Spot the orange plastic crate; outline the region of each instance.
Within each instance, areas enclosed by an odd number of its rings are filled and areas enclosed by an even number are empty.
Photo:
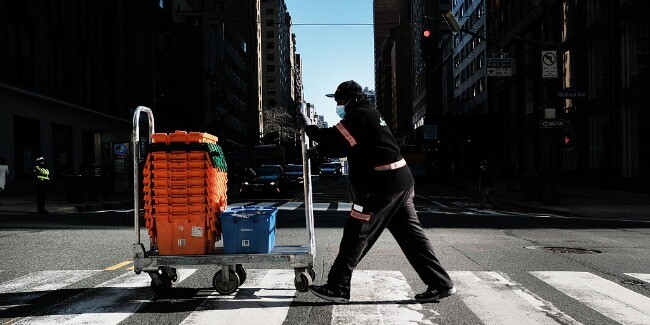
[[[154,170],[161,169],[169,169],[169,163],[166,161],[154,161],[152,162],[153,168]]]
[[[190,161],[207,161],[207,159],[208,157],[206,152],[200,151],[190,151],[192,152],[188,152],[186,158]]]
[[[172,143],[177,143],[179,142],[183,143],[187,143],[187,132],[185,131],[176,130],[174,133],[170,133],[169,136],[169,142]]]
[[[207,133],[195,132],[188,132],[188,137],[187,135],[188,142],[210,143],[217,143],[219,138],[215,136]]]
[[[154,180],[155,179],[165,179],[169,178],[169,171],[165,169],[154,169],[152,172]]]
[[[209,253],[214,250],[215,242],[213,238],[208,238],[206,223],[207,219],[205,215],[193,215],[189,218],[185,216],[177,216],[161,214],[156,216],[155,225],[156,241],[160,255],[200,255]]]
[[[167,134],[165,133],[154,133],[151,135],[151,139],[153,143],[164,143],[169,144],[169,138]]]
[[[150,155],[152,161],[166,161],[168,158],[168,154],[165,152],[151,152]]]
[[[206,161],[190,161],[186,164],[186,168],[187,168],[191,170],[204,170],[208,169],[208,162]]]

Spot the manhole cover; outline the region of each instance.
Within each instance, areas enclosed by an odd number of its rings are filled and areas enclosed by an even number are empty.
[[[559,247],[537,246],[528,246],[527,249],[540,250],[544,250],[557,253],[566,253],[583,254],[602,253],[602,251],[596,250],[579,248],[571,247]]]

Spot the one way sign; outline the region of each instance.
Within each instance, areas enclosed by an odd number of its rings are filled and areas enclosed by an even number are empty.
[[[560,128],[564,126],[564,120],[562,119],[543,119],[545,120],[540,120],[540,128]]]

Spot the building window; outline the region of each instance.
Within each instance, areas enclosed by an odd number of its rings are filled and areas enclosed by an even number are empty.
[[[266,24],[266,26],[272,26],[276,23],[274,23],[274,19],[267,19]]]
[[[267,94],[272,95],[276,94],[275,93],[275,88],[273,87],[269,87],[267,90]]]
[[[274,60],[274,54],[267,54],[266,58],[271,61]]]
[[[274,49],[274,42],[267,42],[267,49]]]
[[[276,100],[274,99],[269,99],[267,103],[268,103],[268,107],[272,107],[276,106]]]
[[[267,71],[270,72],[274,72],[275,70],[275,65],[267,65]]]
[[[267,82],[270,83],[275,83],[275,76],[267,76]]]
[[[269,38],[273,38],[274,36],[274,31],[267,31],[266,36]]]
[[[274,13],[274,9],[272,8],[267,8],[266,11],[266,15],[273,15]]]

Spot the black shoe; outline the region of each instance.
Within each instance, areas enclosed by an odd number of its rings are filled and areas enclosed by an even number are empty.
[[[436,288],[429,287],[425,292],[415,295],[415,299],[421,303],[426,302],[438,301],[443,298],[453,295],[456,291],[455,287],[447,287],[435,289]]]
[[[318,297],[335,303],[339,303],[344,304],[349,302],[350,296],[350,292],[349,288],[339,287],[334,287],[326,284],[321,286],[315,285],[311,285],[309,288],[312,293]]]

